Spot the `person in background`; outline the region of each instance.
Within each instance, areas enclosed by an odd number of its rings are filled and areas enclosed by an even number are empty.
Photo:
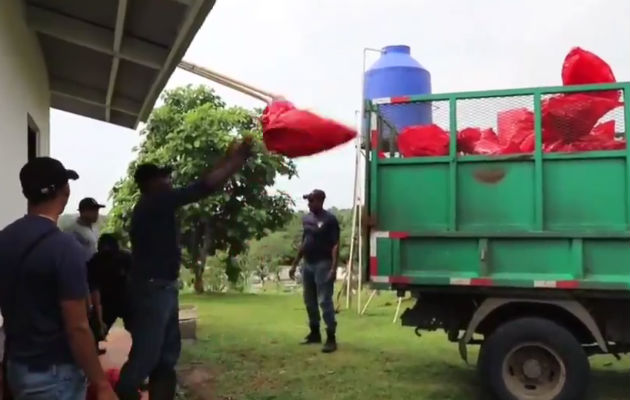
[[[199,180],[187,186],[173,189],[171,178],[171,169],[153,164],[142,164],[136,168],[134,179],[140,190],[141,196],[133,210],[130,233],[133,263],[130,278],[130,313],[128,326],[132,336],[132,347],[127,363],[123,366],[116,390],[121,400],[138,399],[138,389],[149,376],[149,398],[153,400],[171,400],[175,398],[176,380],[175,367],[180,355],[181,345],[179,326],[178,283],[181,255],[179,245],[179,230],[175,214],[180,207],[196,202],[221,189],[229,178],[243,167],[252,153],[252,138],[246,138],[243,142],[229,151],[225,158],[212,169],[202,174]]]
[[[102,234],[98,241],[98,251],[88,262],[88,279],[91,295],[91,299],[97,318],[95,337],[104,340],[116,320],[120,317],[125,323],[126,321],[128,279],[131,268],[131,256],[129,252],[120,249],[118,241],[113,234]],[[101,350],[101,354],[105,351]]]
[[[83,198],[79,204],[79,216],[70,224],[64,228],[64,231],[71,234],[76,238],[86,251],[88,259],[92,257],[97,251],[97,244],[99,233],[96,224],[98,222],[100,210],[105,207],[92,198]]]
[[[86,392],[86,377],[97,389],[99,400],[117,399],[99,363],[92,333],[88,322],[86,302],[88,291],[85,252],[71,236],[61,232],[57,226],[58,219],[65,209],[70,193],[69,180],[79,179],[77,173],[67,169],[57,160],[45,156],[29,161],[22,169],[19,176],[23,191],[28,203],[28,214],[0,230],[0,309],[3,315],[6,338],[5,355],[6,377],[12,396],[17,400],[43,399],[84,400]]]
[[[289,275],[294,279],[297,267],[303,257],[304,263],[302,270],[303,296],[309,319],[310,332],[302,344],[316,344],[322,342],[320,327],[320,315],[318,304],[322,311],[322,315],[327,328],[327,339],[322,350],[325,354],[337,351],[336,330],[337,326],[333,302],[334,284],[336,277],[339,249],[340,230],[338,220],[334,215],[323,208],[326,196],[322,190],[315,190],[303,197],[308,201],[309,213],[303,217],[303,236],[302,243]]]
[[[81,200],[79,204],[79,216],[70,224],[63,228],[64,232],[71,234],[77,240],[84,250],[86,254],[86,260],[88,260],[97,252],[98,228],[96,227],[99,217],[100,209],[104,207],[94,199],[89,197]],[[95,336],[98,348],[98,341],[105,339],[99,334],[100,326],[96,309],[90,296],[88,299],[88,316],[91,328]],[[98,355],[102,355],[106,351],[98,349]]]

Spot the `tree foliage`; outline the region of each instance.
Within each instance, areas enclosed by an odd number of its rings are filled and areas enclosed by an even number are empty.
[[[153,111],[146,126],[141,133],[144,139],[138,150],[138,158],[129,166],[127,177],[117,183],[112,191],[113,208],[110,214],[109,228],[127,238],[131,213],[139,197],[138,189],[133,182],[132,176],[138,164],[148,162],[172,166],[174,170],[173,181],[176,186],[188,184],[199,178],[203,171],[213,166],[225,153],[233,141],[246,135],[258,138],[255,154],[247,163],[244,169],[227,182],[224,188],[205,200],[182,209],[178,216],[180,220],[182,243],[189,261],[184,265],[194,271],[196,291],[203,291],[203,273],[207,258],[219,252],[226,252],[223,258],[227,278],[234,283],[240,275],[240,267],[235,258],[246,251],[245,243],[252,239],[259,239],[284,226],[291,217],[292,202],[289,196],[282,192],[273,193],[269,190],[279,175],[290,177],[295,176],[295,165],[284,157],[266,152],[261,142],[262,134],[256,117],[251,111],[238,107],[228,107],[214,91],[204,86],[193,87],[187,86],[168,91],[162,97],[164,104]]]
[[[302,219],[305,212],[296,212],[288,223],[282,228],[258,240],[254,240],[248,245],[249,250],[245,258],[247,267],[249,271],[260,278],[263,282],[271,276],[278,275],[280,271],[280,266],[290,265],[294,259],[302,239]],[[339,221],[340,229],[340,244],[339,267],[345,266],[349,258],[352,221],[352,210],[343,210],[331,209]],[[355,251],[355,262],[358,255]]]

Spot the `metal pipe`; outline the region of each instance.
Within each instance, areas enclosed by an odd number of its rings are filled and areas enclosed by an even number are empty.
[[[359,225],[358,248],[358,272],[357,295],[357,311],[360,315],[362,311],[361,304],[362,281],[363,277],[363,246],[362,218],[363,210],[361,206],[365,193],[363,193],[365,188],[361,186],[360,190],[357,191],[362,193],[356,196],[359,200],[359,210],[358,217]],[[361,77],[361,94],[359,128],[358,142],[359,146],[359,151],[362,147],[362,143],[361,141],[364,136],[365,110],[365,77],[367,58],[368,52],[375,52],[381,54],[385,51],[378,49],[365,47],[363,50],[363,55]]]
[[[179,68],[194,74],[208,79],[232,89],[260,100],[266,103],[270,103],[271,99],[278,97],[270,93],[229,77],[210,70],[204,67],[199,66],[186,61],[181,61],[178,65]]]

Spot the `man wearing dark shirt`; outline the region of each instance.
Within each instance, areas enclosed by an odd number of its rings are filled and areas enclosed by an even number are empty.
[[[116,320],[120,318],[126,323],[126,312],[128,308],[126,299],[128,279],[132,261],[129,253],[120,249],[118,241],[113,234],[102,234],[98,240],[97,252],[88,263],[88,280],[93,304],[99,320],[99,336],[105,338]]]
[[[326,195],[322,190],[315,190],[304,197],[308,202],[310,213],[303,217],[303,234],[302,243],[295,261],[290,271],[290,275],[293,279],[298,265],[303,257],[304,261],[302,273],[304,300],[308,315],[310,327],[310,332],[302,344],[310,344],[321,343],[320,318],[318,303],[322,311],[322,315],[327,328],[327,339],[322,350],[325,354],[337,351],[335,310],[333,303],[334,281],[335,283],[338,258],[340,229],[336,217],[323,208]]]
[[[85,253],[75,239],[57,229],[57,221],[66,206],[70,193],[68,181],[79,178],[75,171],[67,170],[58,160],[42,157],[28,162],[21,170],[20,177],[23,192],[28,201],[28,214],[12,223],[0,232],[0,306],[4,319],[6,338],[6,372],[10,389],[14,398],[22,400],[37,399],[57,399],[78,400],[85,398],[86,376],[97,389],[99,399],[117,399],[99,363],[87,316],[87,298],[88,292]]]
[[[138,389],[149,376],[149,397],[153,400],[174,400],[176,384],[175,366],[179,357],[181,349],[178,315],[178,280],[181,257],[179,245],[179,231],[175,213],[181,207],[198,201],[221,189],[229,177],[241,169],[251,154],[252,138],[247,138],[212,169],[201,176],[199,180],[186,187],[173,189],[170,178],[171,170],[151,164],[144,164],[137,167],[134,178],[142,194],[133,211],[130,233],[133,263],[130,275],[130,308],[129,325],[133,343],[128,362],[123,366],[117,388],[118,396],[124,400],[138,398]]]

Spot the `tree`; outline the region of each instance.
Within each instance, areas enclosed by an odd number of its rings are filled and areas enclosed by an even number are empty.
[[[247,257],[247,267],[257,276],[258,276],[263,284],[269,276],[274,275],[279,282],[280,266],[286,263],[287,259],[291,259],[291,253],[292,249],[285,231],[277,231],[259,240],[253,241],[249,246]]]
[[[240,268],[234,257],[245,252],[245,241],[261,238],[269,232],[282,227],[291,217],[292,200],[283,192],[271,193],[269,189],[280,174],[292,178],[296,173],[294,164],[285,157],[267,152],[261,142],[262,135],[257,118],[252,112],[239,107],[229,107],[209,88],[202,86],[195,87],[185,86],[166,92],[162,98],[164,105],[153,111],[146,126],[140,134],[145,137],[139,149],[137,158],[129,167],[127,177],[116,184],[112,191],[113,204],[109,224],[110,229],[124,235],[128,232],[132,208],[140,196],[132,178],[137,164],[145,162],[171,165],[174,170],[173,180],[175,185],[185,185],[199,178],[202,172],[216,163],[225,153],[233,140],[249,135],[258,139],[255,148],[255,156],[248,161],[244,169],[227,182],[224,188],[205,200],[187,207],[180,211],[182,245],[189,256],[190,262],[186,267],[192,268],[195,279],[195,291],[200,292],[204,291],[203,274],[207,258],[220,251],[226,252],[224,258],[227,278],[234,283],[240,276]]]

